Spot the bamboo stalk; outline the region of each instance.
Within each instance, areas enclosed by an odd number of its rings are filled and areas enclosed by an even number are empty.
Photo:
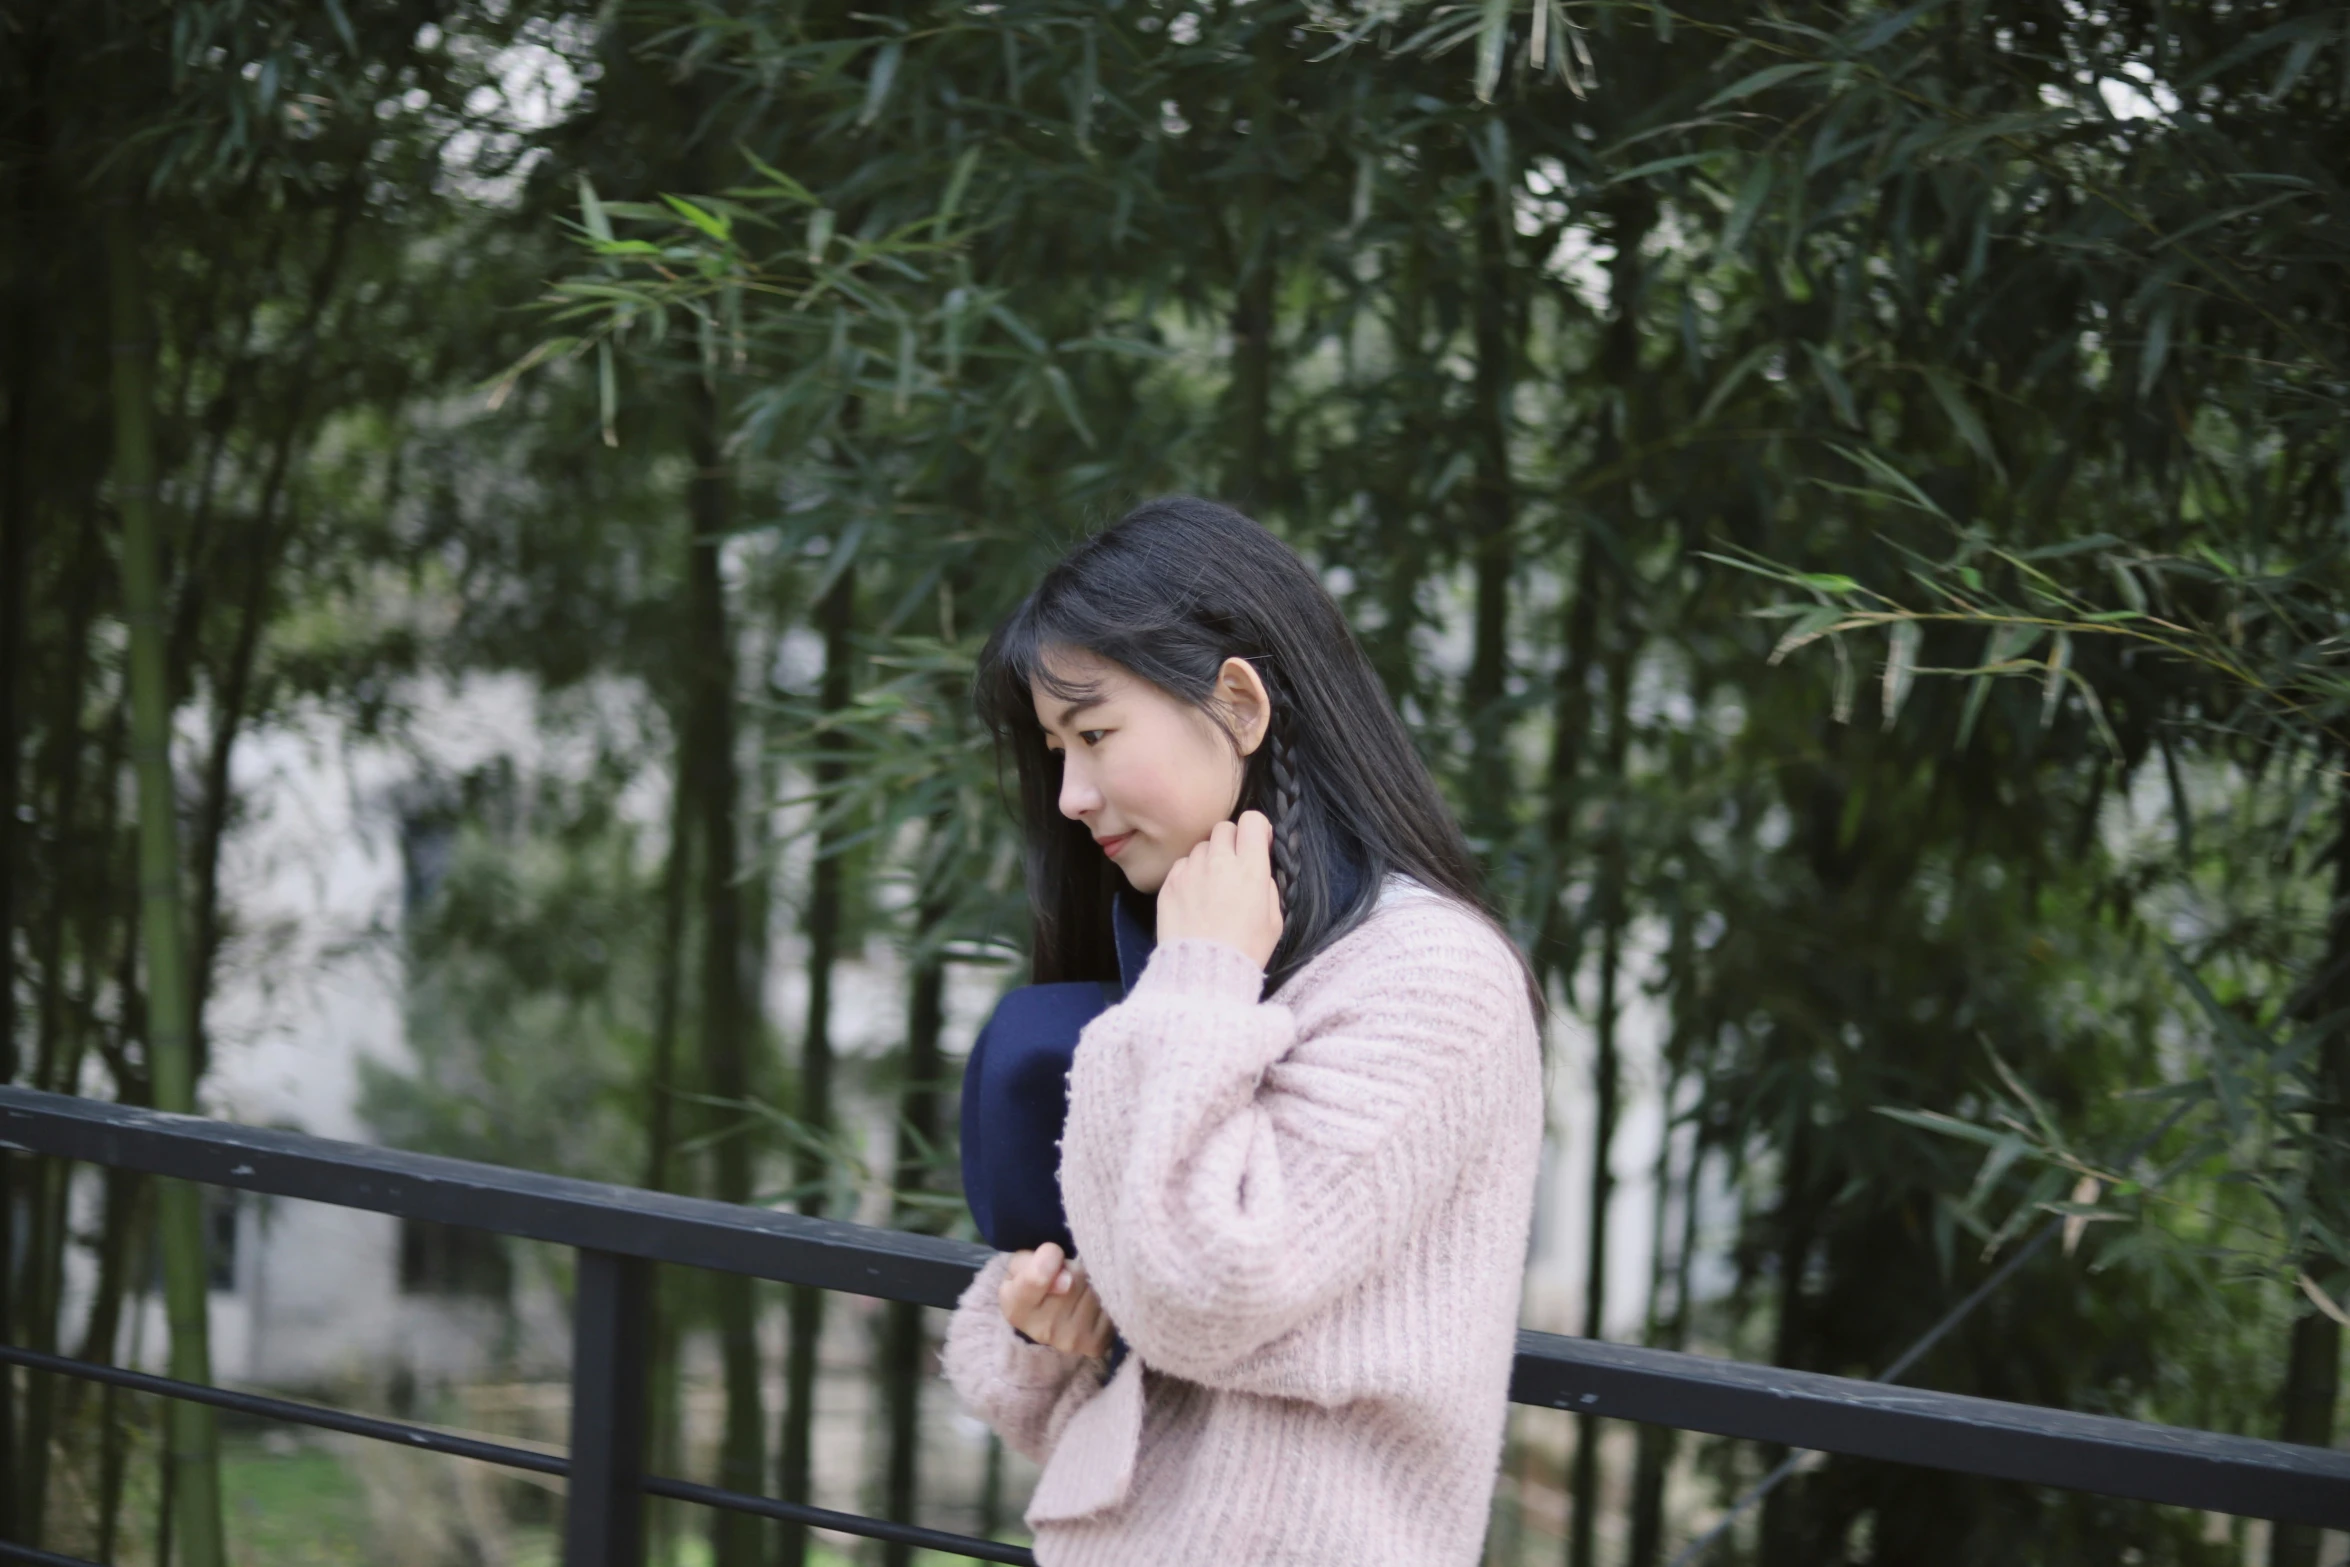
[[[670,841],[663,875],[652,1056],[648,1067],[646,1188],[657,1191],[672,1190],[678,1069],[677,1057],[688,896],[693,866],[693,808],[699,796],[691,775],[693,758],[688,725],[680,719],[671,806]],[[649,1465],[661,1473],[676,1473],[682,1441],[682,1406],[678,1375],[686,1294],[671,1271],[657,1273],[647,1376],[650,1402]],[[650,1559],[660,1567],[669,1567],[675,1558],[684,1505],[667,1498],[647,1498],[646,1516]]]
[[[121,195],[108,203],[106,221],[113,342],[115,500],[122,519],[122,570],[125,617],[128,624],[134,767],[139,799],[141,913],[147,961],[147,1057],[157,1108],[187,1114],[196,1110],[191,1056],[188,955],[180,905],[176,805],[170,761],[170,727],[154,507],[153,438],[142,276],[129,198]],[[157,1189],[158,1225],[163,1248],[173,1377],[204,1384],[212,1381],[208,1337],[207,1266],[201,1192],[183,1181],[162,1181]],[[171,1409],[173,1504],[183,1567],[223,1567],[216,1414],[208,1406],[177,1400]]]
[[[2345,1160],[2344,1118],[2350,1103],[2350,1026],[2341,1021],[2341,1010],[2350,993],[2350,786],[2340,791],[2341,815],[2332,849],[2335,870],[2326,951],[2299,1007],[2309,1017],[2331,1019],[2321,1046],[2319,1074],[2325,1087],[2309,1144],[2314,1185],[2325,1163]],[[2336,1431],[2343,1330],[2330,1314],[2309,1308],[2294,1318],[2288,1340],[2279,1435],[2286,1441],[2331,1447]],[[2271,1533],[2269,1567],[2317,1567],[2324,1532],[2305,1525],[2278,1524]],[[2323,1259],[2313,1259],[2313,1269],[2323,1269]]]
[[[918,1231],[935,1230],[935,1216],[905,1199],[929,1186],[928,1153],[939,1146],[945,961],[936,941],[950,904],[941,862],[929,866],[912,937],[914,956],[909,988],[905,1075],[901,1092],[894,1187],[898,1200],[892,1222],[899,1228]],[[923,1307],[913,1302],[892,1301],[883,1314],[882,1390],[889,1435],[884,1516],[899,1522],[915,1523],[920,1437],[920,1397],[925,1346]],[[911,1567],[911,1546],[890,1540],[882,1552],[883,1567]]]
[[[733,624],[727,606],[719,559],[730,518],[731,494],[716,396],[699,376],[691,383],[688,581],[687,632],[695,770],[702,875],[701,1062],[705,1091],[721,1106],[739,1105],[749,1096],[748,1043],[755,1033],[755,1015],[744,983],[741,891],[737,883],[737,772],[735,756]],[[726,1385],[725,1430],[720,1463],[722,1485],[755,1493],[765,1479],[764,1440],[753,1280],[736,1274],[712,1280]],[[723,1201],[747,1204],[753,1192],[750,1129],[740,1109],[712,1109],[712,1195]],[[767,1526],[754,1516],[727,1512],[713,1523],[716,1567],[750,1567],[762,1556]]]
[[[804,924],[808,940],[808,995],[795,1114],[818,1143],[832,1130],[832,993],[844,912],[844,873],[838,825],[818,827]],[[791,1291],[786,1403],[780,1437],[780,1493],[787,1501],[812,1502],[812,1431],[825,1291],[801,1285]],[[827,716],[846,711],[853,689],[851,637],[856,623],[857,569],[852,561],[838,570],[818,607],[818,627],[824,639],[825,663],[819,689],[819,704]],[[827,1169],[820,1147],[804,1143],[793,1158],[800,1213],[820,1217],[826,1210]],[[837,730],[819,736],[813,779],[820,813],[848,773],[838,753],[846,741]],[[778,1560],[786,1567],[804,1567],[808,1538],[805,1524],[782,1525]]]
[[[1475,400],[1470,429],[1477,471],[1469,500],[1474,574],[1473,649],[1465,696],[1472,741],[1468,792],[1472,832],[1496,855],[1507,836],[1513,789],[1506,743],[1507,641],[1516,505],[1510,453],[1511,414],[1516,354],[1511,307],[1512,281],[1508,245],[1509,213],[1492,180],[1483,176],[1471,158],[1477,285],[1474,298]]]

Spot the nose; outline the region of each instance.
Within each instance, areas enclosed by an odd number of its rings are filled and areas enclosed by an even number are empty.
[[[1102,802],[1099,790],[1088,776],[1085,768],[1069,752],[1064,752],[1063,771],[1058,806],[1064,816],[1079,820],[1100,808]]]

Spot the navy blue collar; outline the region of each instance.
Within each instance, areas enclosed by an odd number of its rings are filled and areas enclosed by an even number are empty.
[[[1155,946],[1155,915],[1156,895],[1138,892],[1129,885],[1121,884],[1113,893],[1112,925],[1119,972],[1121,997],[1132,992]]]

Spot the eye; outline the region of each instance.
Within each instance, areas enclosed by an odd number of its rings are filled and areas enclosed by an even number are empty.
[[[1089,747],[1097,743],[1092,737],[1107,734],[1106,729],[1094,729],[1078,732],[1079,738],[1083,739]]]

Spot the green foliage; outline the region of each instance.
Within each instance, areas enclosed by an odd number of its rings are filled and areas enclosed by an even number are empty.
[[[403,937],[408,996],[404,1034],[414,1064],[362,1060],[360,1114],[394,1146],[599,1180],[634,1182],[643,1168],[644,1111],[657,912],[656,879],[634,834],[611,817],[609,801],[540,798],[530,811],[494,785],[477,791],[465,816],[436,825],[447,837],[445,869],[408,914]]]
[[[1951,0],[1947,5],[930,3],[874,13],[772,0],[648,4],[439,13],[196,7],[155,68],[139,133],[119,144],[77,127],[77,169],[137,150],[148,197],[181,702],[228,736],[325,710],[360,732],[395,732],[423,674],[512,670],[553,695],[620,692],[642,738],[611,775],[685,788],[691,726],[687,495],[717,469],[745,784],[748,917],[804,905],[818,843],[848,875],[834,935],[1015,977],[1026,915],[994,761],[962,695],[979,639],[1070,541],[1144,494],[1185,486],[1244,504],[1319,564],[1485,856],[1498,902],[1595,1048],[1594,1101],[1642,1075],[1671,1110],[1666,1211],[1716,1210],[1653,1269],[1652,1339],[1872,1375],[2050,1216],[2065,1235],[1914,1370],[1939,1387],[2235,1429],[2273,1431],[2284,1332],[2344,1289],[2350,922],[2321,868],[2344,813],[2344,192],[2350,40],[2331,11]],[[722,1108],[660,1054],[700,1027],[656,850],[586,795],[509,821],[460,811],[454,869],[408,933],[415,1074],[372,1078],[369,1112],[402,1140],[538,1166],[636,1178],[657,1104]],[[95,318],[82,240],[11,248],[10,414],[33,520],[16,749],[39,831],[18,838],[28,1077],[78,1083],[85,1050],[138,1097],[137,996],[114,983],[126,910],[119,703],[103,414],[71,323]],[[1775,1495],[1750,1546],[1760,1561],[2218,1560],[2196,1524],[2088,1499],[1831,1463]],[[906,1223],[956,1220],[951,1140],[927,1131],[910,1001],[907,1056],[885,1070],[915,1156],[883,1171],[855,1135],[808,1120],[774,1038],[753,1041],[754,1127],[674,1139],[751,1138],[764,1198],[831,1192],[888,1179]],[[533,127],[502,110],[522,44],[562,59],[587,90]],[[190,853],[196,905],[239,796],[205,765]],[[808,663],[840,584],[853,584],[844,706]],[[80,73],[149,37],[143,12],[58,52]],[[71,186],[10,153],[19,225]],[[1665,1021],[1653,1063],[1618,1024],[1637,994]],[[1700,1463],[1734,1487],[1753,1455],[1707,1443]],[[1644,1567],[1669,1531],[1653,1511],[1631,1530]]]

